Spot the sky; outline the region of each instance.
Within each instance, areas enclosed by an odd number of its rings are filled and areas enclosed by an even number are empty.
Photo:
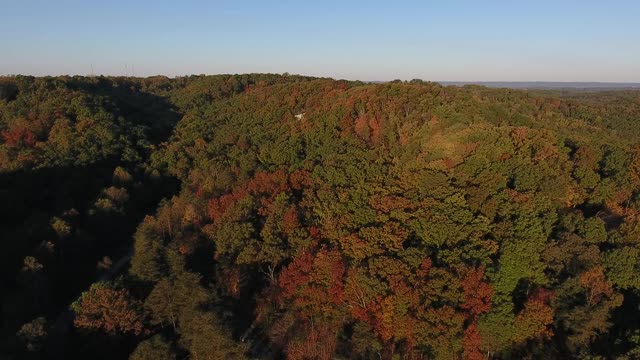
[[[86,75],[90,74],[147,76],[262,72],[299,74],[369,81],[418,78],[435,81],[567,81],[640,82],[640,1],[597,0],[483,0],[385,1],[333,0],[263,1],[241,0],[229,1],[99,0],[68,1],[58,0],[0,0],[0,74],[61,75]]]

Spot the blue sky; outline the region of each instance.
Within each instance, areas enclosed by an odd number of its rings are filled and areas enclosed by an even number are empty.
[[[0,74],[90,74],[92,65],[95,74],[122,75],[134,71],[137,76],[264,72],[285,72],[350,79],[373,80],[410,79],[469,81],[585,81],[640,82],[640,1],[594,0],[519,1],[515,0],[435,1],[311,1],[232,1],[94,0],[74,1],[50,0],[0,0]]]

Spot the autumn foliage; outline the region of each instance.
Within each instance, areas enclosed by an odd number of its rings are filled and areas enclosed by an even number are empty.
[[[95,330],[100,330],[110,333],[118,332],[140,334],[143,332],[144,328],[140,306],[136,301],[131,298],[127,290],[123,289],[118,289],[99,283],[92,286],[90,290],[84,293],[78,301],[72,306],[76,316],[74,323],[77,327]]]
[[[7,204],[1,225],[3,281],[10,286],[2,305],[7,319],[0,350],[28,340],[27,346],[38,347],[47,328],[40,315],[50,313],[97,278],[111,277],[109,282],[95,284],[74,303],[76,343],[87,343],[85,353],[107,349],[144,358],[236,359],[240,358],[337,359],[494,359],[637,358],[640,351],[639,298],[640,222],[640,99],[635,91],[578,92],[534,91],[448,86],[419,80],[372,83],[330,80],[291,75],[247,74],[239,75],[135,78],[8,78],[12,86],[0,94],[0,194]]]

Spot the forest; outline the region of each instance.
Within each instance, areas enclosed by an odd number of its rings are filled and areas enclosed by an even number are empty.
[[[118,359],[149,360],[264,359],[317,360],[340,359],[387,360],[458,359],[639,359],[640,349],[640,90],[577,91],[500,89],[476,85],[450,86],[419,80],[370,83],[291,75],[286,73],[174,77],[0,77],[0,349],[1,359]]]

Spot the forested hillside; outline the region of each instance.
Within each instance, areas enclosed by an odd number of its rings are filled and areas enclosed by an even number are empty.
[[[23,76],[0,78],[0,219],[2,305],[0,353],[8,359],[66,358],[121,359],[460,359],[558,358],[633,359],[640,357],[640,120],[640,91],[573,92],[494,89],[473,85],[458,87],[420,81],[372,84],[288,75],[250,74],[209,76],[132,78],[82,77],[36,78]]]

